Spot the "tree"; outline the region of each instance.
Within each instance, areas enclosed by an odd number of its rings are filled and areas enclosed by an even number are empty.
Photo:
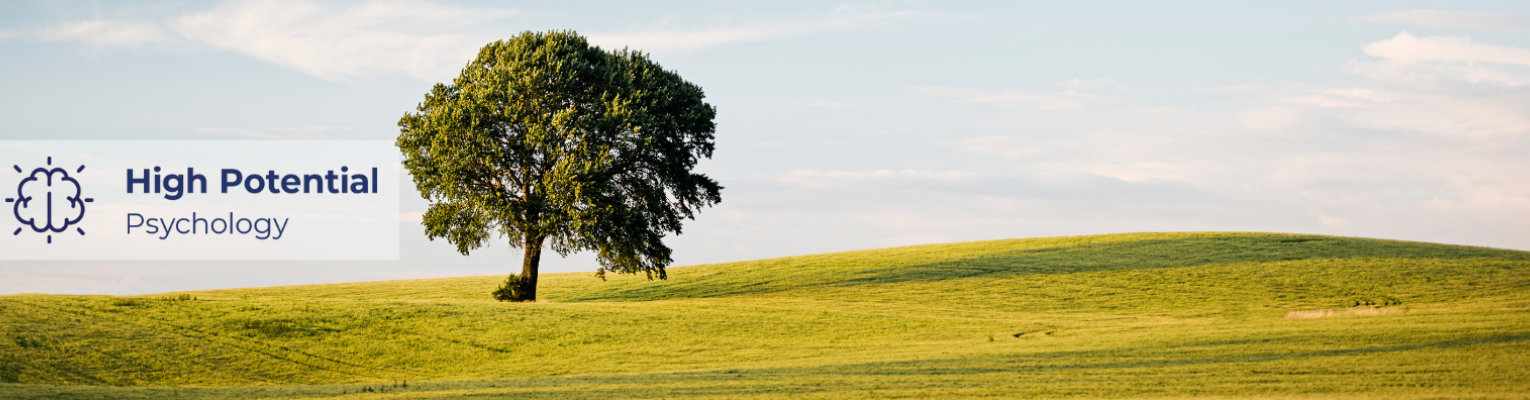
[[[715,108],[704,102],[701,88],[662,68],[640,51],[602,51],[571,30],[540,33],[527,32],[486,45],[450,85],[436,84],[417,108],[400,119],[397,143],[421,196],[432,202],[422,221],[429,239],[446,238],[464,255],[489,243],[495,232],[525,253],[520,275],[510,275],[495,296],[503,301],[535,301],[539,265],[544,245],[563,256],[588,249],[596,252],[600,265],[596,275],[604,279],[606,272],[631,273],[666,279],[672,251],[661,240],[668,233],[680,234],[683,219],[694,219],[694,212],[719,202],[721,185],[693,169],[700,158],[710,158],[714,150]]]

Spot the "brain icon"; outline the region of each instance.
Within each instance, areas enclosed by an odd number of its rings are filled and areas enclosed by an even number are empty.
[[[81,197],[81,185],[64,168],[36,168],[23,178],[17,188],[17,197],[13,199],[13,212],[18,221],[36,232],[63,232],[71,226],[80,222],[85,215],[85,203],[93,200]],[[18,166],[17,171],[23,172]]]

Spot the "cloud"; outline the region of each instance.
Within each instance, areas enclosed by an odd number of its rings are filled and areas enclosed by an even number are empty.
[[[368,76],[402,75],[433,82],[448,80],[486,43],[501,38],[505,32],[484,29],[517,14],[514,9],[478,9],[411,1],[367,1],[345,6],[299,0],[236,0],[222,3],[209,10],[178,15],[155,22],[145,22],[99,19],[66,22],[40,31],[0,35],[82,43],[101,46],[135,46],[159,43],[190,43],[239,53],[326,80],[339,81]]]
[[[1518,87],[1530,85],[1530,72],[1523,67],[1530,66],[1530,49],[1473,42],[1467,37],[1416,37],[1403,31],[1395,37],[1366,44],[1361,48],[1364,53],[1378,59],[1353,61],[1347,67],[1348,72],[1378,81],[1411,85],[1448,85],[1462,81],[1474,85]]]
[[[0,32],[0,38],[26,37],[109,46],[133,46],[157,43],[190,43],[236,52],[329,81],[345,81],[357,77],[402,75],[430,82],[448,81],[485,44],[515,32],[495,25],[519,14],[513,9],[460,7],[419,1],[365,1],[348,5],[297,0],[231,0],[208,10],[180,15],[151,23],[97,19],[67,22],[39,32]],[[932,16],[930,12],[915,10],[887,10],[875,5],[841,5],[824,17],[701,28],[661,28],[628,32],[588,34],[592,43],[608,48],[631,48],[649,51],[693,51],[727,44],[773,40],[830,32],[855,30]]]
[[[1405,31],[1392,38],[1367,44],[1362,47],[1363,52],[1367,55],[1386,59],[1390,61],[1407,63],[1427,61],[1472,63],[1477,62],[1507,64],[1530,66],[1530,49],[1479,43],[1473,42],[1469,37],[1457,37],[1447,36],[1418,38]]]
[[[840,5],[827,16],[803,21],[780,21],[760,22],[742,25],[684,29],[680,28],[663,28],[619,33],[609,32],[589,34],[590,42],[609,48],[628,48],[646,51],[694,51],[726,44],[768,41],[828,32],[856,30],[878,25],[930,17],[933,13],[917,10],[883,10],[871,5],[852,5]]]
[[[1423,83],[1410,79],[1397,79],[1392,75],[1379,75],[1376,81],[1326,85],[1287,84],[1275,87],[1267,87],[1242,94],[1248,98],[1261,100],[1236,114],[1243,128],[1267,131],[1286,131],[1329,122],[1338,122],[1357,128],[1430,133],[1443,137],[1476,138],[1530,134],[1530,93],[1514,92],[1480,93],[1472,89],[1468,80],[1462,77],[1443,77]]]
[[[790,185],[823,188],[843,188],[890,183],[905,183],[913,181],[938,184],[955,184],[973,181],[977,177],[977,173],[957,171],[944,171],[940,172],[908,170],[897,171],[887,170],[879,170],[866,172],[858,171],[819,171],[794,169],[777,178],[778,182]]]
[[[516,10],[494,9],[474,9],[420,2],[367,2],[344,8],[338,8],[297,0],[256,0],[227,2],[209,11],[187,15],[170,22],[172,29],[182,37],[214,47],[234,51],[327,80],[342,80],[352,77],[400,74],[427,81],[448,80],[488,39],[459,32],[475,26],[512,17]]]
[[[1464,81],[1471,84],[1481,84],[1514,87],[1530,85],[1530,75],[1523,70],[1497,68],[1485,64],[1440,63],[1396,62],[1384,60],[1354,61],[1345,68],[1346,72],[1376,80],[1402,83],[1423,84],[1454,80]]]
[[[924,187],[929,204],[979,208],[1017,228],[1053,220],[1052,230],[1091,225],[1094,231],[1209,229],[1249,229],[1387,237],[1525,248],[1530,241],[1530,181],[1519,178],[1530,166],[1530,87],[1530,57],[1525,49],[1457,37],[1421,37],[1404,33],[1354,47],[1357,59],[1345,64],[1346,78],[1323,82],[1252,81],[1202,91],[1210,96],[1204,104],[1185,104],[1161,112],[1111,91],[1118,83],[1081,79],[1063,83],[1053,92],[1014,91],[999,87],[915,87],[913,91],[955,105],[990,104],[989,111],[965,111],[946,133],[957,137],[950,148],[971,158],[953,167],[1010,176],[979,175],[964,183],[937,185],[910,178],[880,187]],[[905,207],[926,217],[959,214],[912,206]],[[824,181],[820,186],[869,187],[854,180]],[[903,192],[876,198],[918,197],[919,193]],[[1071,102],[1079,107],[1048,107]]]
[[[1417,37],[1403,31],[1394,37],[1361,45],[1362,53],[1375,58],[1351,61],[1345,70],[1362,79],[1318,84],[1265,82],[1217,88],[1210,92],[1233,95],[1248,101],[1235,115],[1242,129],[1270,133],[1304,130],[1325,131],[1346,128],[1411,133],[1425,133],[1452,140],[1481,139],[1530,135],[1530,80],[1530,49],[1474,42],[1466,37]]]
[[[1404,31],[1394,37],[1362,45],[1362,53],[1379,59],[1352,62],[1347,71],[1370,80],[1352,84],[1298,89],[1292,85],[1269,93],[1283,99],[1286,106],[1345,109],[1331,115],[1353,126],[1375,129],[1425,132],[1448,137],[1481,138],[1530,134],[1530,93],[1519,88],[1530,86],[1530,76],[1524,68],[1530,65],[1530,49],[1474,42],[1470,38],[1449,36],[1417,37]],[[1297,112],[1311,117],[1314,112]]]
[[[1434,10],[1409,10],[1383,13],[1357,18],[1356,20],[1372,22],[1401,23],[1407,23],[1438,27],[1477,29],[1514,32],[1530,29],[1530,17],[1507,13],[1471,12],[1458,12]]]
[[[1530,94],[1514,90],[1492,93],[1482,93],[1462,77],[1440,77],[1423,83],[1410,79],[1384,80],[1393,76],[1381,75],[1379,80],[1318,85],[1292,83],[1239,93],[1248,103],[1234,114],[1240,128],[1255,131],[1291,134],[1299,130],[1328,130],[1340,127],[1374,130],[1427,133],[1444,138],[1464,139],[1469,138],[1506,137],[1530,134]]]
[[[174,37],[154,24],[137,22],[102,20],[91,20],[69,22],[44,30],[41,35],[43,39],[58,41],[71,41],[104,46],[134,46],[159,42],[174,41]]]
[[[1135,182],[1091,173],[1071,172],[1049,175],[1005,176],[966,171],[927,171],[908,169],[898,171],[885,169],[870,171],[822,171],[794,169],[775,178],[776,183],[798,188],[817,190],[846,190],[885,194],[903,192],[942,196],[982,196],[1053,201],[1117,202],[1122,201],[1181,202],[1201,196],[1200,190],[1184,182],[1161,179],[1148,179]]]
[[[1349,227],[1350,223],[1348,219],[1340,217],[1334,217],[1322,214],[1321,213],[1318,217],[1320,225],[1327,228],[1336,229],[1341,229]]]
[[[1075,78],[1067,82],[1061,84],[1071,91],[1078,91],[1097,90],[1109,88],[1114,83],[1114,79],[1109,77],[1103,77],[1105,78],[1087,79]]]
[[[1446,136],[1480,137],[1530,134],[1530,107],[1526,103],[1530,98],[1524,95],[1477,96],[1450,96],[1421,93],[1394,93],[1392,98],[1364,106],[1358,106],[1345,116],[1345,120],[1356,126],[1387,130],[1410,130]]]

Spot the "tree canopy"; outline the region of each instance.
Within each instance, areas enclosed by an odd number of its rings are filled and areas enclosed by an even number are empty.
[[[592,249],[600,261],[598,273],[644,273],[650,278],[666,278],[672,250],[661,241],[668,233],[680,234],[683,222],[702,208],[720,202],[720,184],[693,170],[700,159],[713,156],[716,109],[703,101],[703,89],[660,67],[640,51],[600,49],[573,31],[527,32],[486,45],[450,84],[436,84],[412,113],[406,113],[399,121],[398,145],[420,194],[431,203],[422,221],[429,239],[446,238],[464,255],[489,243],[497,235],[525,252],[521,274],[511,276],[495,296],[503,300],[530,301],[536,298],[537,271],[544,245],[561,255]]]

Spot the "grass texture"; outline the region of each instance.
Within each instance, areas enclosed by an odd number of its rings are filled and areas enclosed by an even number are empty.
[[[938,244],[673,268],[665,282],[621,275],[604,282],[587,273],[544,274],[539,303],[497,303],[487,295],[503,277],[491,276],[201,291],[130,297],[55,295],[0,295],[0,398],[142,399],[153,398],[689,398],[1525,398],[1530,389],[1530,252],[1370,239],[1259,233],[1142,233]]]

